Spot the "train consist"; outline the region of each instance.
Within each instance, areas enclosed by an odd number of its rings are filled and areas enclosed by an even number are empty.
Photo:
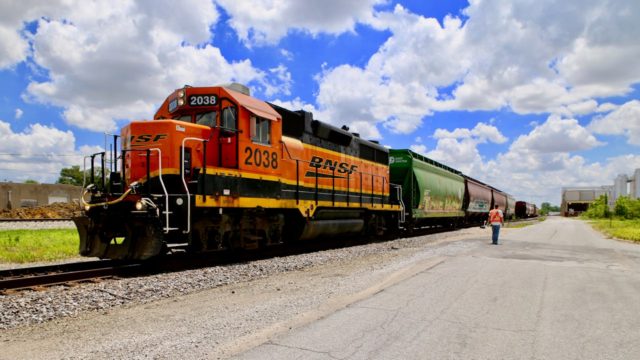
[[[355,234],[376,237],[433,225],[453,226],[484,221],[492,204],[498,204],[508,218],[515,216],[516,202],[511,196],[444,165],[408,150],[390,150],[347,130],[315,120],[310,112],[289,110],[251,97],[246,87],[238,84],[209,87],[185,87],[174,91],[159,108],[152,121],[133,121],[122,129],[120,136],[113,136],[113,151],[90,155],[90,177],[82,198],[84,214],[74,219],[80,235],[80,255],[116,259],[149,259],[176,247],[195,252],[231,249],[255,249],[286,242],[330,236]]]

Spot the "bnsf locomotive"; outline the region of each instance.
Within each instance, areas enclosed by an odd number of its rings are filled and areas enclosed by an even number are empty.
[[[163,103],[152,121],[134,121],[124,127],[113,143],[121,142],[121,150],[114,152],[120,160],[112,159],[110,169],[105,169],[105,153],[91,155],[91,181],[83,197],[84,215],[74,219],[80,235],[80,251],[81,255],[115,259],[145,259],[164,253],[168,248],[181,247],[196,251],[208,251],[233,248],[253,249],[292,240],[312,239],[322,236],[357,234],[379,235],[398,226],[400,211],[400,187],[390,184],[389,155],[387,149],[374,142],[361,139],[357,135],[314,119],[309,112],[288,110],[250,97],[246,88],[238,84],[226,86],[206,87],[184,87],[173,92]],[[103,170],[95,171],[96,156]],[[94,173],[101,174],[97,181]]]
[[[80,255],[114,259],[147,259],[177,248],[195,252],[231,249],[255,249],[281,243],[329,236],[357,234],[374,237],[433,224],[453,226],[484,221],[492,205],[497,203],[509,218],[513,216],[515,200],[508,195],[446,166],[408,150],[391,150],[348,131],[317,120],[309,112],[289,110],[251,97],[246,87],[238,84],[206,87],[184,87],[173,92],[163,103],[151,121],[133,121],[122,129],[120,136],[114,136],[112,151],[91,155],[89,180],[82,198],[84,207],[83,215],[74,219],[80,235]]]

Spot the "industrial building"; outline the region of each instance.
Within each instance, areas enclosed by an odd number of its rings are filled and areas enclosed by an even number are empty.
[[[633,176],[630,177],[625,174],[621,174],[617,176],[614,182],[614,191],[613,195],[615,199],[619,198],[621,196],[627,196],[633,199],[636,199],[640,197],[640,169],[636,169]]]
[[[636,169],[633,175],[620,174],[614,180],[614,184],[610,185],[586,187],[562,187],[561,213],[565,216],[573,216],[578,215],[588,209],[589,205],[603,195],[607,195],[608,205],[612,210],[618,198],[622,196],[626,196],[632,199],[640,198],[640,169]]]
[[[611,207],[616,203],[613,199],[613,186],[597,186],[593,187],[562,187],[561,213],[565,216],[576,216],[588,209],[589,205],[601,196],[606,195],[608,199],[609,206]]]
[[[0,182],[0,210],[7,210],[25,207],[32,207],[52,204],[55,203],[78,203],[83,188],[77,186],[62,184],[30,184],[22,183]]]

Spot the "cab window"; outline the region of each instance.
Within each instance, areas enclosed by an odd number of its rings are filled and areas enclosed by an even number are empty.
[[[236,130],[236,109],[233,107],[228,107],[224,109],[223,108],[222,115],[221,123],[220,125],[223,130]]]
[[[216,112],[214,111],[210,111],[212,112],[208,112],[197,114],[196,117],[196,123],[200,125],[206,125],[204,126],[214,127],[216,124]]]
[[[251,138],[253,142],[263,144],[270,144],[270,121],[267,119],[255,116],[250,117],[251,134]]]
[[[183,115],[181,116],[175,117],[172,119],[184,122],[188,122],[191,123],[192,119],[191,115]]]

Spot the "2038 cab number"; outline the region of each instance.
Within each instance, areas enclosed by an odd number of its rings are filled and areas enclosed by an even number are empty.
[[[244,151],[245,157],[244,164],[250,166],[262,167],[267,168],[278,169],[278,161],[277,152],[273,151],[254,149],[250,147],[246,147]]]
[[[190,106],[210,106],[217,105],[217,96],[215,95],[193,95],[189,96],[188,102]]]

